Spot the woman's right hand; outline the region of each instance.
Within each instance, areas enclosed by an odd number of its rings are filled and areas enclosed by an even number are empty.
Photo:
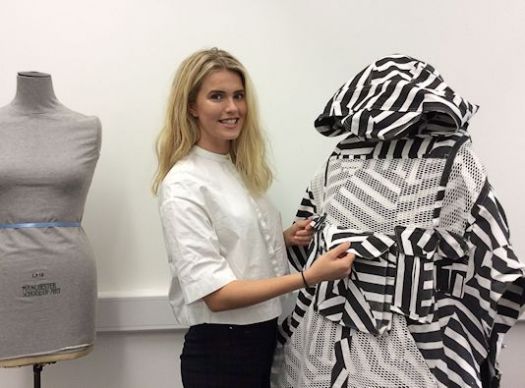
[[[322,281],[337,280],[348,276],[351,272],[352,266],[355,256],[353,253],[347,253],[347,251],[350,247],[350,243],[342,243],[319,257],[315,260],[311,267],[303,272],[304,277],[308,285],[312,286]]]

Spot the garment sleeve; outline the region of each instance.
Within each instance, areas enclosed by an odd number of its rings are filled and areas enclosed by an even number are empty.
[[[314,189],[320,185],[316,183],[322,178],[323,180],[325,175],[321,176],[317,175],[312,181],[306,190],[306,191],[296,214],[295,221],[311,218],[318,214],[319,205],[315,195],[316,194]],[[304,267],[308,258],[312,244],[309,246],[293,246],[287,247],[287,254],[289,262],[296,270],[301,271]]]
[[[178,277],[185,301],[188,305],[221,288],[237,278],[226,260],[221,253],[220,244],[211,221],[202,192],[198,190],[191,190],[181,185],[176,185],[164,190],[161,196],[160,213],[166,247],[173,277]]]
[[[472,209],[467,230],[467,238],[470,248],[470,259],[474,265],[472,277],[468,280],[466,290],[466,300],[471,306],[472,311],[477,311],[483,325],[488,340],[489,354],[481,369],[481,374],[484,381],[484,386],[496,386],[499,379],[499,374],[497,366],[497,357],[502,344],[503,336],[514,324],[523,310],[525,303],[525,266],[516,256],[511,245],[509,229],[504,211],[495,195],[493,189],[487,181],[478,199]]]

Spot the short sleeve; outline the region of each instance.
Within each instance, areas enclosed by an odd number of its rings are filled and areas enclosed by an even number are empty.
[[[177,183],[162,187],[160,197],[160,214],[167,251],[173,277],[177,277],[180,283],[184,299],[188,305],[221,288],[236,278],[225,257],[221,254],[219,241],[206,208],[206,203],[202,190],[194,189],[181,183]]]

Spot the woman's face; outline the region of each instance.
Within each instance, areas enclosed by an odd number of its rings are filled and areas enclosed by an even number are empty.
[[[197,119],[200,132],[200,137],[197,144],[204,149],[217,153],[225,154],[230,151],[231,141],[238,137],[242,129],[247,109],[244,88],[240,75],[236,73],[225,69],[221,69],[208,74],[203,81],[195,102],[190,107],[190,114]]]

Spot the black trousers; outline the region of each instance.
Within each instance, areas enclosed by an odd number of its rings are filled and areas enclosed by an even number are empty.
[[[269,321],[254,324],[244,325],[202,324],[191,326],[185,337],[185,341],[181,357],[181,371],[184,388],[270,388],[270,372],[276,343],[277,327],[277,318]]]

